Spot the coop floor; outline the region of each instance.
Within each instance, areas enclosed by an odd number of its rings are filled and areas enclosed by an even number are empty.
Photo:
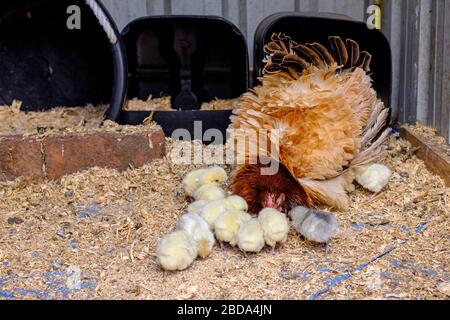
[[[272,253],[268,248],[259,254],[245,257],[236,249],[227,247],[222,251],[217,246],[210,258],[195,261],[189,269],[181,272],[164,272],[158,267],[154,255],[155,247],[162,236],[171,230],[188,203],[181,187],[181,179],[193,166],[175,165],[166,159],[155,162],[142,168],[119,173],[113,170],[97,169],[65,177],[59,182],[36,184],[24,179],[0,185],[0,298],[51,299],[85,298],[92,299],[376,299],[448,299],[450,272],[449,267],[450,253],[449,190],[445,188],[441,179],[429,173],[422,162],[416,159],[407,142],[391,140],[388,154],[382,161],[391,167],[395,173],[387,189],[371,201],[370,194],[358,188],[352,195],[352,207],[348,212],[336,213],[342,230],[331,244],[327,258],[323,247],[308,243],[292,232],[287,243]]]

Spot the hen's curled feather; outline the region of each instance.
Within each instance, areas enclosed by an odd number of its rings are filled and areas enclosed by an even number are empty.
[[[346,191],[349,183],[348,175],[343,179],[337,179],[353,166],[357,166],[373,161],[382,155],[389,131],[381,132],[385,126],[388,118],[388,110],[378,98],[369,75],[371,56],[368,52],[360,50],[358,43],[350,39],[344,41],[339,37],[333,36],[329,37],[331,51],[319,43],[298,44],[281,33],[272,35],[272,41],[265,46],[266,63],[261,80],[262,85],[245,94],[234,111],[231,126],[234,143],[246,144],[246,148],[236,148],[239,157],[248,164],[251,160],[263,156],[269,157],[281,163],[297,181],[306,192],[303,203],[313,205],[326,204],[344,210],[348,203]],[[241,185],[242,175],[235,176],[234,185]]]

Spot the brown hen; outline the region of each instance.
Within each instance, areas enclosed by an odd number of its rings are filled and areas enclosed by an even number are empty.
[[[350,202],[347,193],[353,189],[352,168],[371,162],[380,157],[385,149],[384,143],[389,134],[389,128],[380,133],[386,125],[389,112],[372,87],[369,73],[371,54],[360,51],[358,43],[349,39],[345,42],[339,37],[330,37],[331,52],[319,43],[298,44],[282,33],[272,35],[272,41],[265,48],[267,62],[261,79],[262,85],[243,95],[234,113],[230,127],[235,144],[245,144],[246,148],[237,148],[238,156],[245,160],[234,176],[232,187],[234,192],[246,199],[255,214],[260,208],[273,207],[285,212],[298,205],[313,207],[324,205],[341,210],[346,210]],[[268,157],[279,164],[279,171],[273,176],[262,174],[260,169],[265,168],[258,159]]]

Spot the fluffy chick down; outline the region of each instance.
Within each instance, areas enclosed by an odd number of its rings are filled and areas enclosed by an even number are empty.
[[[200,181],[202,174],[206,172],[206,169],[199,169],[190,172],[184,177],[183,182],[183,186],[186,193],[190,196],[194,196],[195,191],[201,186]]]
[[[258,219],[261,224],[263,231],[264,235],[264,239],[267,245],[274,247],[278,243],[283,243],[287,241],[289,230],[289,225],[287,217],[283,213],[271,208],[267,208],[262,210],[259,214]]]
[[[189,233],[183,230],[177,230],[163,237],[160,241],[157,247],[156,252],[157,261],[162,268],[169,271],[184,270],[190,266],[196,258],[198,254],[197,245],[194,239],[189,234]]]
[[[203,200],[208,201],[212,201],[221,199],[225,198],[225,194],[224,190],[215,184],[207,184],[200,186],[194,193],[194,197],[196,201]]]
[[[238,232],[237,237],[237,244],[240,249],[244,252],[251,252],[255,253],[260,252],[263,248],[265,244],[264,236],[262,227],[258,219],[254,218],[246,222],[242,223]]]
[[[209,202],[205,200],[198,200],[200,201],[195,201],[189,204],[187,208],[188,213],[200,213],[202,210]]]
[[[205,169],[202,173],[199,178],[199,181],[200,185],[218,183],[226,181],[228,178],[226,171],[221,167],[213,167]]]
[[[244,198],[241,197],[237,195],[231,195],[225,199],[227,209],[232,210],[236,210],[248,212],[248,205]]]
[[[215,243],[215,238],[213,233],[212,233],[208,224],[202,217],[197,214],[184,214],[180,219],[177,225],[177,229],[186,231],[194,240],[196,242],[198,254],[200,257],[205,258],[211,254],[213,247]]]
[[[201,217],[206,221],[212,230],[214,230],[214,224],[218,217],[223,213],[227,211],[226,199],[221,199],[209,202],[206,206],[204,206],[200,212]]]
[[[302,207],[297,207],[291,210],[289,214],[292,220],[292,223],[295,230],[308,240],[319,243],[325,243],[329,242],[336,232],[338,228],[338,223],[335,217],[331,213],[313,210]]]
[[[356,181],[364,188],[374,193],[378,193],[388,184],[392,174],[392,172],[389,168],[384,165],[380,164],[368,164],[363,166],[355,168],[354,173]]]
[[[226,181],[228,178],[226,171],[220,167],[212,167],[210,168],[204,168],[195,170],[188,173],[183,180],[183,186],[186,193],[191,197],[195,197],[195,193],[201,186],[211,184],[215,184]]]
[[[237,235],[239,230],[242,223],[249,221],[251,217],[247,212],[234,210],[232,211],[227,211],[221,214],[216,220],[214,224],[214,228],[217,240],[223,242],[227,242],[234,247],[237,243]]]

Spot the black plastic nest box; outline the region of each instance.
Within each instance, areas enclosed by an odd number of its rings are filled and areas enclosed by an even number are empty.
[[[202,121],[202,134],[207,130],[213,128],[225,133],[232,110],[208,111],[198,110],[202,102],[206,102],[216,98],[227,99],[237,97],[248,90],[248,58],[246,42],[240,31],[231,23],[219,17],[191,16],[156,16],[138,19],[130,23],[122,32],[128,60],[129,76],[128,98],[138,98],[145,101],[149,96],[171,95],[173,111],[155,111],[152,118],[163,127],[166,135],[170,136],[177,128],[187,129],[193,138],[198,139],[202,137],[194,137],[194,121]],[[365,23],[356,21],[346,15],[332,14],[302,13],[287,12],[272,15],[264,19],[258,26],[254,41],[254,75],[253,84],[257,86],[263,65],[264,54],[263,48],[270,40],[273,33],[283,32],[299,43],[320,42],[327,45],[329,36],[336,35],[345,39],[350,38],[358,42],[362,50],[370,52],[373,57],[371,67],[374,87],[385,104],[389,106],[391,101],[391,51],[388,41],[379,30],[370,30]],[[140,124],[151,112],[125,111],[121,110],[118,118],[112,119],[120,123]]]
[[[218,129],[224,134],[229,124],[230,110],[199,110],[202,103],[217,99],[226,99],[237,98],[248,90],[249,81],[248,51],[244,36],[232,23],[220,17],[206,16],[154,16],[137,19],[131,22],[122,32],[127,54],[129,75],[128,98],[138,98],[145,101],[150,95],[155,98],[165,95],[171,95],[172,111],[153,111],[153,119],[163,127],[166,136],[171,136],[176,129],[186,129],[196,139],[202,139],[203,133],[209,129]],[[120,117],[113,119],[121,123],[140,124],[151,112],[121,110]],[[194,121],[201,121],[201,128],[194,130]]]
[[[23,101],[23,110],[45,110],[57,106],[82,106],[89,104],[111,103],[112,107],[108,112],[122,105],[126,89],[126,61],[120,35],[113,21],[102,5],[96,0],[2,0],[0,4],[0,104],[10,104],[14,98]],[[71,11],[67,9],[74,4],[80,12],[81,29],[69,29],[67,24]]]
[[[205,140],[203,136],[208,129],[218,130],[224,134],[230,122],[231,110],[199,110],[202,103],[217,99],[230,99],[238,97],[249,90],[249,72],[248,51],[245,38],[236,26],[221,17],[207,16],[154,16],[137,19],[129,23],[120,35],[105,8],[96,0],[1,0],[0,5],[0,104],[9,104],[15,99],[23,100],[25,110],[40,110],[58,106],[78,106],[88,104],[111,103],[104,117],[122,124],[140,124],[152,113],[148,111],[123,111],[125,97],[147,100],[149,96],[156,97],[170,94],[173,111],[153,111],[152,118],[162,126],[166,136],[171,136],[176,129],[187,129],[192,138]],[[264,19],[257,28],[254,41],[254,85],[259,84],[257,79],[261,74],[264,56],[263,48],[270,40],[273,33],[283,32],[299,43],[316,42],[327,44],[330,34],[357,41],[362,49],[371,53],[373,57],[371,67],[374,87],[385,104],[389,106],[391,101],[392,66],[390,45],[384,35],[378,30],[370,30],[364,23],[356,21],[345,15],[289,12],[274,14]],[[81,8],[82,25],[81,30],[69,30],[66,26],[68,16],[67,7],[74,4]],[[194,122],[202,124],[195,131]]]
[[[359,43],[361,50],[364,50],[372,54],[371,70],[374,88],[377,92],[379,98],[383,101],[386,106],[391,106],[392,66],[391,49],[388,41],[382,32],[376,29],[370,30],[365,23],[357,21],[348,16],[339,14],[286,12],[271,15],[264,19],[259,25],[256,31],[254,41],[254,48],[255,52],[254,57],[254,84],[258,83],[257,79],[262,74],[264,53],[263,48],[271,39],[272,34],[282,32],[289,36],[295,41],[299,43],[307,43],[318,42],[329,48],[328,36],[340,36],[344,41],[349,38],[354,40]]]

